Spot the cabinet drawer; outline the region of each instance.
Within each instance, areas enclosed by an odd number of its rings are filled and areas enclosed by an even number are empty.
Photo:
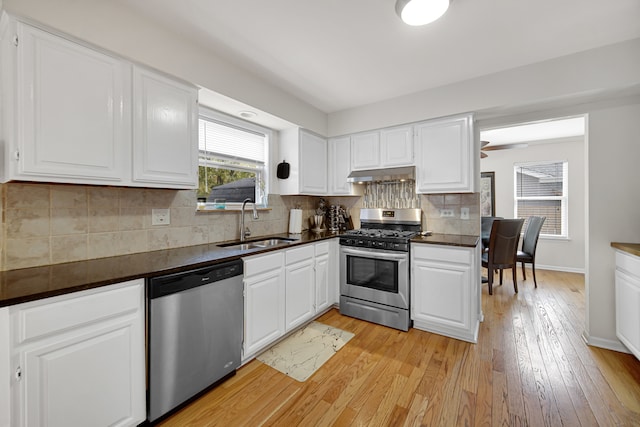
[[[286,253],[286,266],[301,261],[313,259],[314,255],[314,249],[313,245],[304,245],[299,247],[287,250]]]
[[[440,245],[418,244],[413,244],[411,249],[415,258],[449,262],[453,263],[470,264],[471,260],[472,251],[464,248],[449,247]]]
[[[315,256],[323,255],[329,253],[329,242],[323,242],[315,244]]]
[[[12,317],[17,325],[13,329],[15,343],[20,343],[87,324],[137,311],[141,303],[143,284],[143,278],[117,285],[116,290],[111,287],[96,290],[86,291],[70,295],[44,299],[36,302],[22,304],[12,308]]]
[[[625,271],[634,276],[640,278],[640,258],[620,251],[616,251],[616,268],[620,270]]]
[[[244,273],[245,277],[252,276],[268,271],[281,268],[283,265],[283,261],[284,255],[282,251],[279,251],[274,253],[252,257],[244,258]]]

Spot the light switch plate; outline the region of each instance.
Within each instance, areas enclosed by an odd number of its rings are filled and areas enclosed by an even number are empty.
[[[169,225],[170,223],[170,210],[168,209],[152,209],[152,225]]]
[[[468,220],[469,218],[469,208],[467,207],[463,207],[462,209],[461,207],[460,218],[464,220]]]

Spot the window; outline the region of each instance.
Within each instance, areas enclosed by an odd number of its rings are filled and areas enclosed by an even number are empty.
[[[541,232],[542,235],[568,237],[567,224],[567,191],[568,163],[564,161],[551,162],[516,164],[514,168],[515,187],[515,217],[525,219],[531,216],[546,216]]]
[[[235,203],[242,203],[247,197],[262,207],[267,205],[268,184],[267,186],[270,130],[211,110],[201,108],[199,122],[199,183],[197,198],[206,198],[207,207],[217,207]]]

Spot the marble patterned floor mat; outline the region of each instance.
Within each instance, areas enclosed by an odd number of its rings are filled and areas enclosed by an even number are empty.
[[[320,367],[328,360],[354,336],[354,334],[317,322],[311,322],[310,324],[299,330],[258,356],[257,359],[300,382],[304,382]]]

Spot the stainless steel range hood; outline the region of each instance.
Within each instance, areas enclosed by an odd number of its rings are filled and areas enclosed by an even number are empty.
[[[415,167],[411,166],[409,167],[405,167],[381,169],[361,170],[351,172],[348,177],[348,182],[354,182],[358,183],[367,182],[394,181],[411,180],[415,180]]]

